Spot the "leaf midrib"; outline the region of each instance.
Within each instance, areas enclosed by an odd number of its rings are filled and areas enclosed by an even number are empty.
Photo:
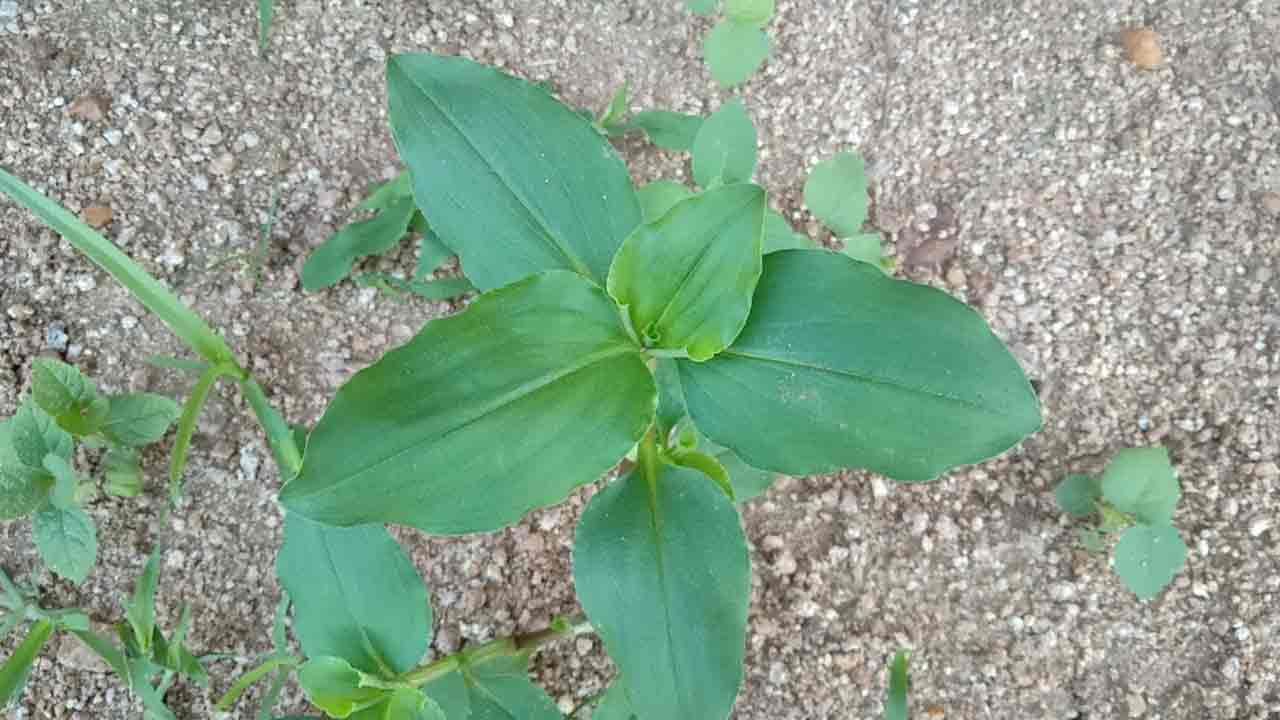
[[[720,353],[721,356],[731,356],[768,363],[800,368],[848,378],[869,384],[892,388],[902,392],[919,395],[960,406],[986,414],[999,417],[1007,415],[991,408],[966,399],[918,387],[905,385],[890,380],[848,370],[828,367],[793,359],[773,357],[748,352],[730,347]]]
[[[661,479],[660,466],[661,461],[653,457],[652,462],[645,464],[644,470],[646,485],[646,496],[650,511],[649,531],[654,545],[657,580],[661,598],[664,618],[664,630],[666,638],[666,648],[677,707],[683,708],[686,695],[681,685],[681,677],[672,630],[671,603],[666,575],[665,560],[662,530],[662,518],[658,504],[658,483]]]
[[[579,361],[553,372],[544,374],[525,382],[485,403],[470,414],[458,414],[460,418],[454,425],[435,432],[347,474],[337,481],[309,493],[302,493],[302,497],[313,497],[335,492],[356,479],[423,446],[437,441],[483,419],[491,414],[570,376],[611,358],[636,352],[632,346],[620,343],[581,357]],[[306,476],[307,466],[304,458],[304,465],[298,477],[300,481]]]
[[[493,173],[526,213],[542,231],[541,237],[569,262],[574,271],[587,278],[597,280],[583,261],[574,254],[550,228],[543,217],[534,211],[525,197],[517,191],[508,178],[480,148],[463,127],[409,72],[393,61],[393,66],[440,114]],[[421,112],[411,107],[405,106],[422,121],[426,119]]]

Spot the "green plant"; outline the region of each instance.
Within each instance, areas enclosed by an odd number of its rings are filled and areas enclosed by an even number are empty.
[[[1077,474],[1066,476],[1055,489],[1055,499],[1064,511],[1079,519],[1096,518],[1097,524],[1079,530],[1080,543],[1090,552],[1099,553],[1106,550],[1109,536],[1120,534],[1114,549],[1114,569],[1126,586],[1141,599],[1153,598],[1169,585],[1186,564],[1187,546],[1171,522],[1181,495],[1180,484],[1165,447],[1123,449],[1115,455],[1100,478]]]
[[[744,83],[768,59],[771,48],[770,38],[763,29],[772,20],[775,10],[775,0],[723,0],[724,16],[718,21],[704,40],[704,58],[713,77],[722,88],[729,88]],[[686,5],[693,14],[708,16],[715,14],[721,5],[720,0],[686,0]]]
[[[908,720],[909,716],[908,694],[910,689],[909,666],[909,652],[900,649],[896,654],[888,670],[889,678],[889,685],[885,701],[884,714],[884,720]]]
[[[605,698],[621,718],[705,720],[729,715],[742,679],[751,561],[735,503],[763,489],[776,473],[806,475],[855,466],[913,483],[1000,454],[1040,427],[1039,404],[1021,368],[975,312],[937,290],[891,279],[867,264],[814,247],[765,253],[770,215],[765,191],[753,183],[756,133],[739,102],[730,103],[700,124],[691,146],[698,192],[672,184],[635,189],[626,166],[593,122],[532,84],[460,58],[398,54],[388,64],[391,126],[410,178],[378,218],[395,208],[394,243],[420,211],[481,293],[463,313],[436,321],[345,383],[311,432],[294,433],[216,334],[97,235],[38,193],[0,171],[0,188],[23,203],[131,289],[208,363],[208,385],[225,376],[239,383],[266,432],[286,483],[279,494],[288,516],[277,572],[290,597],[303,658],[270,657],[236,687],[293,667],[313,704],[337,718],[559,718],[559,710],[527,676],[528,657],[549,642],[590,629],[599,634],[621,675]],[[384,525],[393,522],[443,536],[495,531],[596,481],[628,456],[630,467],[592,497],[577,528],[574,580],[586,618],[561,618],[543,631],[492,641],[422,665],[432,621],[428,590]]]
[[[265,55],[269,45],[270,33],[272,23],[274,16],[274,0],[257,0],[258,20],[258,33],[259,51],[260,55]]]
[[[95,384],[72,366],[49,358],[34,361],[31,393],[13,417],[0,422],[0,520],[10,520],[31,515],[35,544],[44,563],[57,574],[77,584],[85,579],[94,565],[97,551],[96,528],[83,507],[97,489],[74,468],[77,445],[107,449],[104,461],[105,490],[115,496],[134,497],[142,490],[139,450],[161,439],[179,415],[178,405],[166,397],[147,393],[106,396],[99,393]]]

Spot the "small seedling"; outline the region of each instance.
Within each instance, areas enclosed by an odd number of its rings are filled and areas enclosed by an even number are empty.
[[[737,503],[761,491],[776,474],[807,475],[859,467],[905,482],[922,482],[1006,451],[1040,426],[1039,403],[1022,369],[977,313],[936,289],[890,279],[878,269],[798,239],[755,183],[756,133],[740,101],[731,101],[700,124],[690,146],[696,190],[671,183],[634,188],[629,171],[596,123],[533,84],[463,58],[397,54],[387,63],[391,126],[408,175],[365,202],[378,215],[309,259],[309,287],[323,287],[347,275],[355,258],[392,247],[420,215],[480,294],[461,314],[429,322],[414,338],[348,380],[311,432],[299,433],[285,422],[221,337],[100,235],[26,185],[0,171],[0,185],[130,289],[208,363],[179,427],[193,426],[202,397],[220,376],[238,383],[262,425],[286,483],[278,496],[288,514],[276,571],[293,604],[294,631],[304,652],[295,674],[313,704],[331,717],[367,720],[480,717],[555,720],[561,712],[528,675],[529,656],[551,641],[594,630],[620,671],[609,701],[638,720],[715,720],[730,715],[742,681],[751,568]],[[423,664],[433,625],[428,590],[385,524],[407,525],[438,536],[498,531],[598,480],[626,458],[629,470],[593,494],[580,520],[574,546],[574,582],[586,618],[556,620],[543,631],[491,641]],[[780,240],[800,249],[769,248],[770,227],[781,223]],[[295,662],[280,655],[270,670],[289,671]],[[731,13],[756,4],[730,2]]]
[[[271,27],[274,16],[274,0],[257,0],[258,20],[258,34],[259,54],[265,56],[269,44]]]
[[[74,469],[76,447],[107,448],[104,464],[105,490],[110,494],[123,497],[137,496],[143,483],[138,450],[160,440],[178,417],[178,405],[166,397],[145,393],[108,396],[100,394],[95,384],[71,365],[52,359],[38,359],[33,365],[32,392],[12,418],[0,422],[0,522],[31,515],[35,544],[45,565],[57,574],[77,584],[85,579],[95,563],[97,548],[96,528],[83,507],[95,494],[95,486]]]
[[[1114,549],[1114,569],[1126,586],[1141,599],[1152,599],[1169,585],[1186,564],[1187,546],[1172,524],[1173,516],[1181,495],[1180,485],[1166,449],[1157,446],[1122,450],[1110,461],[1101,478],[1077,474],[1068,476],[1055,488],[1055,498],[1062,509],[1078,519],[1097,519],[1096,525],[1079,529],[1081,545],[1094,554],[1105,551],[1110,537],[1119,534],[1119,540]]]
[[[817,164],[812,170],[804,186],[804,200],[811,212],[838,238],[844,241],[843,252],[850,257],[877,266],[887,274],[892,274],[895,265],[892,259],[884,256],[881,237],[878,233],[863,231],[867,218],[868,199],[867,182],[863,160],[852,153],[844,152]]]
[[[721,87],[726,89],[745,83],[769,57],[772,45],[769,36],[763,29],[772,20],[775,10],[775,0],[723,0],[724,16],[719,20],[704,40],[704,58],[713,77]],[[720,0],[687,0],[687,6],[694,14],[708,16],[715,14],[720,5]]]
[[[884,710],[884,720],[908,720],[909,714],[908,694],[910,686],[909,671],[909,653],[903,649],[896,653],[895,657],[888,670],[889,683]]]

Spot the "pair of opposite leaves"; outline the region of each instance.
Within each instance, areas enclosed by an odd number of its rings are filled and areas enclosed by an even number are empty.
[[[1040,426],[1037,400],[1019,366],[976,313],[941,292],[884,277],[868,265],[826,251],[784,251],[759,258],[764,192],[750,184],[723,186],[681,203],[654,223],[642,225],[634,188],[622,159],[588,122],[536,86],[462,59],[402,54],[389,62],[390,118],[400,153],[410,169],[418,202],[479,289],[486,292],[465,313],[428,324],[416,337],[355,376],[340,390],[310,438],[302,471],[281,493],[285,506],[328,524],[396,522],[441,535],[493,530],[516,521],[531,509],[555,503],[610,468],[640,439],[652,420],[656,392],[644,351],[624,328],[615,302],[600,286],[605,280],[637,332],[658,348],[689,351],[677,364],[690,414],[701,432],[761,469],[800,475],[861,466],[903,481],[929,480],[952,466],[976,462],[1000,453]]]

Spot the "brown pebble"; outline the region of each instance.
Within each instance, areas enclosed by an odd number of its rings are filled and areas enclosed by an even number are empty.
[[[91,206],[84,209],[81,214],[82,217],[87,224],[96,229],[100,229],[112,222],[113,216],[113,212],[109,207],[101,206]]]
[[[89,94],[82,96],[74,101],[68,108],[68,115],[87,122],[97,122],[102,120],[110,110],[110,99],[103,96]]]
[[[1148,28],[1128,29],[1122,33],[1121,38],[1128,59],[1140,69],[1147,70],[1155,69],[1163,65],[1164,57],[1160,36],[1154,31]]]
[[[1273,215],[1280,216],[1280,192],[1273,191],[1264,193],[1262,197],[1262,206],[1265,210]]]

